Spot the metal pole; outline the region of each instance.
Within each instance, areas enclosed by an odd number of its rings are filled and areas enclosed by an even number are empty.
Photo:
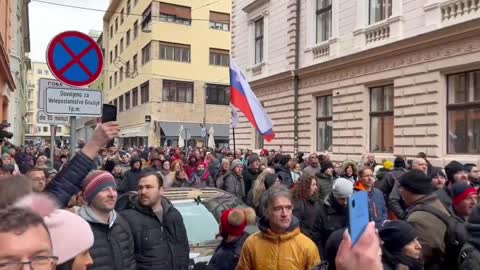
[[[76,117],[75,116],[71,116],[73,117],[70,117],[70,159],[72,159],[75,153],[76,141],[77,141],[76,136],[76,120],[75,122]]]
[[[233,146],[234,154],[233,152],[234,156],[234,160],[235,158],[236,147],[235,136],[235,128],[232,128],[233,138]]]
[[[55,141],[56,125],[52,124],[50,126],[51,135],[50,152],[50,160],[53,168],[54,160],[54,154],[56,147]]]

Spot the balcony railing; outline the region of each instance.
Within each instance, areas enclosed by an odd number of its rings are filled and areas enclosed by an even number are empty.
[[[330,55],[330,44],[326,44],[326,45],[318,47],[312,49],[313,56],[314,58],[318,58],[328,56]]]
[[[365,32],[366,44],[371,43],[382,40],[387,39],[390,37],[390,25],[388,24],[386,24],[369,30]]]
[[[458,0],[456,1],[450,1],[445,4],[441,6],[441,15],[442,21],[444,21],[456,18],[465,16],[475,12],[478,12],[480,9],[480,0]]]

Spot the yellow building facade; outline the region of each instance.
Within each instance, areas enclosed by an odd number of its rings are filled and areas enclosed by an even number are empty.
[[[120,142],[124,145],[177,145],[180,127],[184,128],[183,136],[192,138],[187,142],[191,145],[201,145],[205,131],[213,127],[217,146],[228,144],[230,115],[228,105],[230,101],[229,84],[229,55],[231,43],[230,24],[231,1],[223,0],[211,3],[206,1],[168,0],[160,1],[112,0],[104,19],[103,41],[105,52],[105,64],[104,85],[106,101],[117,106],[118,120],[121,127]]]

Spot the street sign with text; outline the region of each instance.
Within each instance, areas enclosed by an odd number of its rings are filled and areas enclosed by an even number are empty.
[[[61,125],[67,125],[69,122],[69,118],[68,116],[56,115],[47,115],[44,111],[40,110],[37,113],[37,122],[41,124]]]
[[[88,116],[102,116],[103,98],[101,90],[81,89],[49,88],[47,88],[46,93],[45,108],[45,112],[50,115]]]
[[[38,100],[38,104],[37,106],[39,110],[44,110],[45,106],[45,92],[47,88],[74,88],[72,87],[67,85],[55,79],[41,78],[39,80],[39,88],[38,97],[37,102]]]

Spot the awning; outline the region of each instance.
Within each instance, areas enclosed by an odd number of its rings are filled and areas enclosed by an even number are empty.
[[[200,123],[175,122],[160,122],[160,126],[162,130],[166,137],[178,137],[181,124],[185,129],[189,128],[192,137],[202,137],[202,128]],[[215,138],[219,138],[224,137],[229,138],[229,124],[206,124],[207,132],[212,125],[214,129],[214,134]]]
[[[146,126],[142,126],[140,127],[124,128],[120,128],[119,137],[123,138],[130,137],[148,137],[148,127]]]

